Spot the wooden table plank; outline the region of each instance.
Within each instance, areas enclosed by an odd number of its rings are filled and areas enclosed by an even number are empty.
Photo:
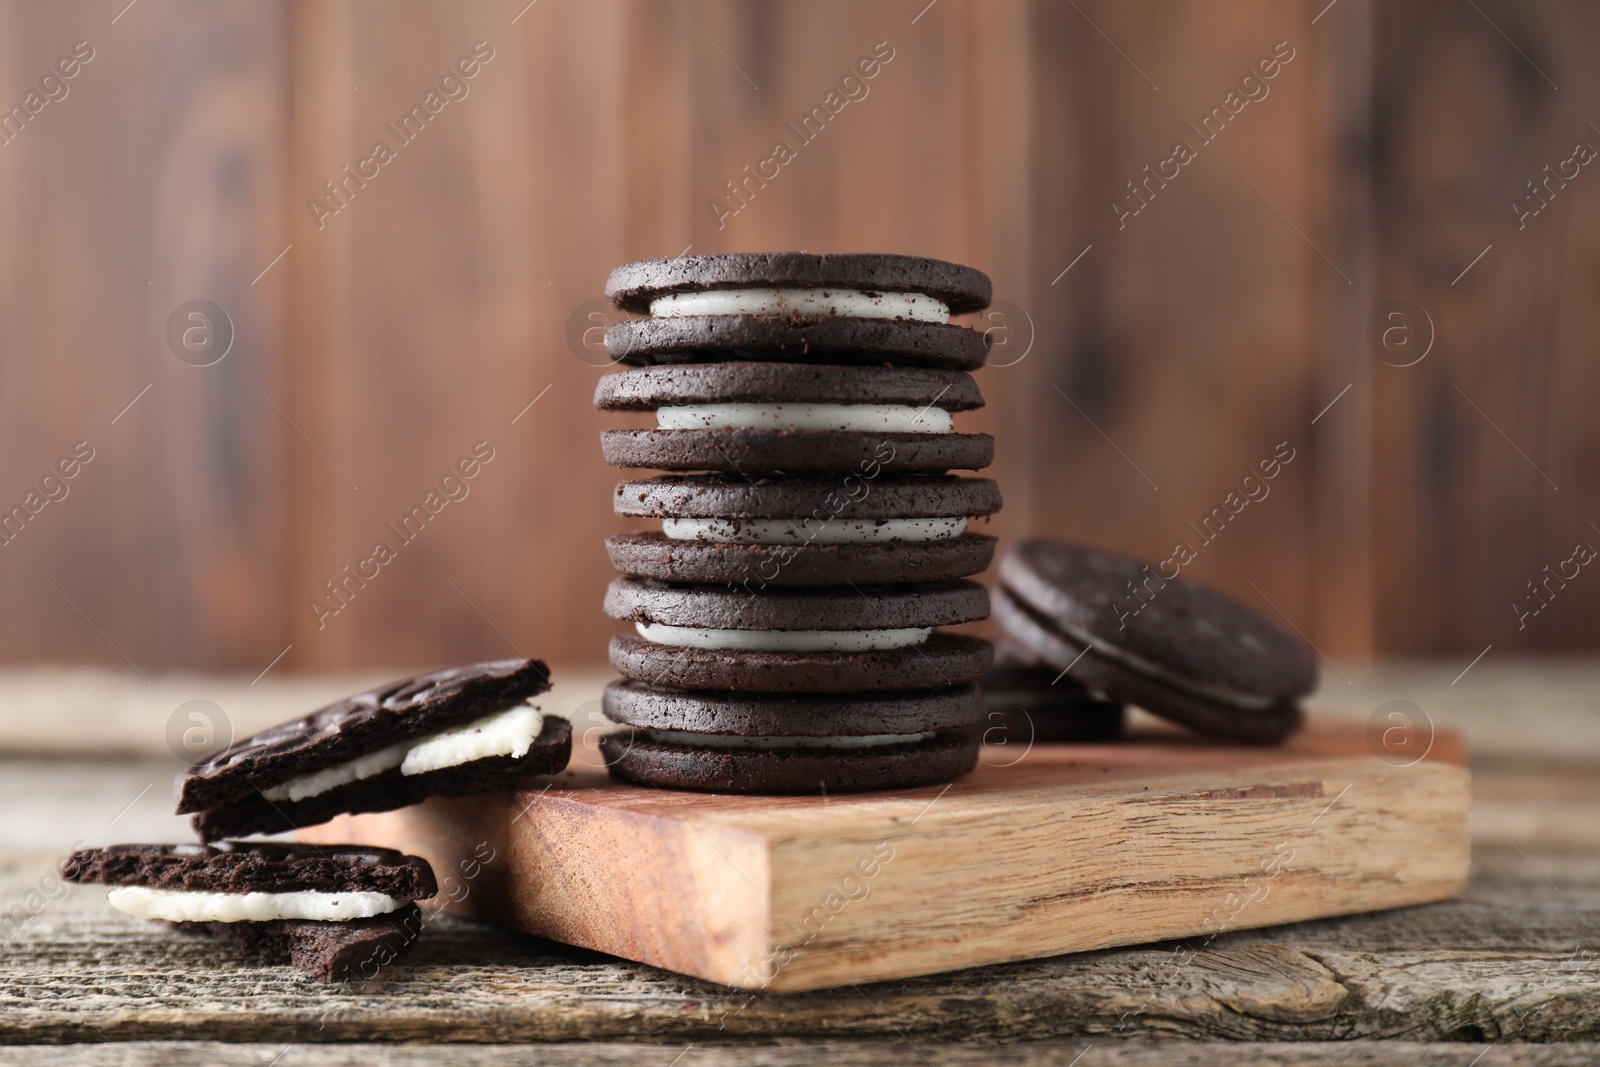
[[[1079,954],[908,980],[786,996],[744,994],[605,956],[440,916],[406,963],[375,982],[323,988],[289,968],[247,965],[221,944],[125,918],[107,908],[97,887],[78,887],[20,924],[0,964],[0,1042],[19,1043],[118,1040],[551,1042],[643,1039],[665,1043],[850,1039],[945,1041],[1155,1037],[1277,1041],[1394,1038],[1436,1041],[1557,1041],[1600,1038],[1600,968],[1593,953],[1600,919],[1600,856],[1585,852],[1524,852],[1502,846],[1481,848],[1468,892],[1446,904],[1224,935],[1192,955],[1172,944]],[[56,859],[52,854],[12,852],[0,867],[0,900],[19,904]]]
[[[641,1067],[677,1063],[684,1067],[804,1067],[821,1062],[836,1067],[901,1064],[907,1067],[988,1067],[999,1059],[1020,1067],[1081,1062],[1082,1067],[1163,1067],[1173,1063],[1225,1062],[1234,1067],[1365,1067],[1403,1063],[1426,1067],[1463,1067],[1485,1046],[1448,1042],[1275,1042],[1267,1043],[1048,1041],[997,1047],[989,1043],[930,1045],[897,1040],[885,1042],[826,1042],[804,1046],[692,1046],[610,1043],[571,1045],[501,1044],[451,1047],[446,1055],[450,1064],[479,1067],[517,1062],[555,1067],[574,1065]],[[211,1067],[219,1063],[313,1067],[359,1063],[380,1067],[437,1067],[443,1057],[439,1046],[409,1043],[320,1045],[303,1043],[133,1042],[111,1045],[0,1048],[0,1067],[23,1064],[81,1067]],[[1593,1063],[1600,1051],[1590,1044],[1507,1045],[1495,1049],[1491,1066],[1550,1067]]]
[[[453,913],[733,986],[787,992],[874,982],[1004,962],[1439,901],[1457,896],[1470,873],[1470,779],[1459,734],[1439,732],[1427,760],[1399,768],[1372,757],[1363,723],[1321,721],[1278,748],[1207,745],[1170,729],[1099,744],[987,748],[973,773],[944,786],[825,797],[745,797],[677,792],[615,783],[601,770],[569,769],[552,789],[438,800],[401,811],[344,817],[300,833],[304,841],[384,846],[427,858],[450,895],[449,872],[471,872],[470,890],[447,908]],[[574,765],[599,763],[599,754],[575,747]]]
[[[73,840],[183,839],[184,822],[171,815],[168,783],[175,764],[159,731],[167,713],[146,691],[39,674],[27,700],[0,678],[0,736],[34,718],[67,686],[76,736],[96,736],[94,694],[138,708],[111,749],[143,748],[156,758],[0,759],[0,1047],[0,1063],[268,1063],[289,1044],[295,1062],[437,1060],[422,1042],[459,1041],[465,1062],[519,1055],[536,1062],[670,1063],[692,1041],[681,1065],[730,1061],[783,1064],[825,1056],[837,1063],[992,1063],[991,1041],[1029,1042],[1006,1050],[1022,1062],[1069,1061],[1092,1042],[1083,1065],[1191,1060],[1248,1064],[1417,1062],[1466,1066],[1493,1040],[1492,1063],[1593,1062],[1597,1049],[1572,1043],[1600,1038],[1600,778],[1600,674],[1593,663],[1495,663],[1492,655],[1452,688],[1463,664],[1384,666],[1324,687],[1315,706],[1363,718],[1387,698],[1413,699],[1438,723],[1464,726],[1474,745],[1474,872],[1466,894],[1449,904],[1224,935],[1190,958],[1166,944],[1076,955],[822,993],[754,997],[564,946],[440,917],[406,964],[378,986],[324,988],[283,967],[248,967],[223,946],[124,918],[105,906],[98,888],[75,888],[62,900],[29,902],[29,890],[58,895],[46,877]],[[349,690],[350,679],[285,679],[220,691],[238,719],[251,723],[305,710],[317,685],[330,696]],[[563,671],[572,684],[560,698],[582,711],[594,672]],[[39,1046],[111,1039],[117,1048]],[[823,1049],[773,1047],[812,1039],[834,1041]],[[546,1043],[584,1041],[581,1049]]]

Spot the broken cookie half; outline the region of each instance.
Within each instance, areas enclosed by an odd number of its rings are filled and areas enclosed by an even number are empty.
[[[223,842],[217,845],[123,844],[77,851],[63,864],[62,875],[68,882],[109,884],[108,902],[116,909],[139,918],[167,921],[182,929],[224,938],[267,963],[292,963],[323,981],[371,978],[410,947],[424,923],[417,902],[437,894],[436,877],[425,859],[382,848],[277,842]]]
[[[571,728],[564,718],[544,715],[528,702],[549,688],[548,672],[541,661],[521,659],[478,663],[399,681],[341,701],[238,742],[199,765],[185,769],[176,780],[177,813],[188,814],[199,837],[207,841],[272,833],[324,823],[340,814],[394,810],[433,797],[497,792],[525,786],[531,779],[563,771],[571,754]]]

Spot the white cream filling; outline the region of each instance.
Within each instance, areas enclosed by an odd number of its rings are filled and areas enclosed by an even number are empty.
[[[230,893],[180,890],[137,886],[117,886],[108,891],[108,902],[116,909],[137,918],[183,922],[256,922],[280,920],[345,921],[390,913],[400,908],[405,902],[379,892],[336,893],[313,891]]]
[[[685,627],[656,623],[636,622],[636,630],[646,641],[667,646],[722,650],[790,652],[857,652],[903,648],[925,643],[932,633],[932,627],[923,627],[846,631],[808,630],[763,631]]]
[[[399,744],[358,758],[352,761],[321,770],[264,790],[262,794],[267,800],[295,802],[324,793],[339,786],[372,777],[401,765],[408,749],[407,744]]]
[[[765,750],[804,748],[855,749],[921,742],[936,737],[936,732],[879,735],[802,737],[796,736],[741,736],[674,730],[650,730],[645,732],[648,741],[695,747],[734,748]]]
[[[662,531],[668,539],[729,543],[806,545],[811,544],[846,544],[937,541],[957,538],[967,530],[968,518],[854,519],[833,518],[829,519],[740,519],[718,518],[667,518],[662,520]]]
[[[909,405],[775,402],[771,403],[717,403],[662,406],[656,410],[657,428],[665,430],[720,429],[828,430],[898,433],[950,433],[954,426],[950,411],[930,405],[920,407]]]
[[[807,317],[835,316],[840,317],[908,320],[941,323],[948,323],[949,309],[945,303],[925,294],[910,292],[877,292],[840,288],[752,288],[710,290],[669,294],[653,299],[649,309],[652,316],[665,317],[736,315],[797,315]]]
[[[471,723],[371,753],[351,761],[303,776],[262,791],[266,800],[295,802],[324,793],[334,788],[380,774],[396,767],[406,776],[457,766],[479,759],[497,756],[523,757],[542,730],[543,718],[538,710],[525,704],[488,715]]]
[[[401,765],[401,775],[414,775],[460,765],[480,759],[505,756],[519,759],[525,756],[542,730],[543,715],[535,708],[525,704],[454,729],[442,732],[415,744],[406,755]]]

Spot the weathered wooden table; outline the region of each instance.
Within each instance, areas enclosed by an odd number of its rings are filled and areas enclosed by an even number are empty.
[[[1313,703],[1316,711],[1366,717],[1391,698],[1410,700],[1438,724],[1464,728],[1474,749],[1474,865],[1468,892],[1448,904],[1223,935],[1192,956],[1164,943],[795,995],[748,995],[569,947],[440,917],[403,967],[366,987],[321,987],[288,968],[243,965],[223,946],[127,919],[106,907],[99,887],[61,887],[51,872],[76,841],[186,840],[186,824],[170,814],[167,727],[175,708],[192,698],[214,701],[240,735],[352,690],[365,680],[162,679],[42,672],[0,674],[0,1063],[88,1064],[575,1062],[680,1065],[735,1063],[1034,1063],[1423,1064],[1594,1063],[1599,1055],[1600,996],[1600,664],[1495,662],[1489,659],[1452,684],[1462,664],[1391,666],[1333,679]],[[551,707],[587,724],[600,674],[562,671]]]

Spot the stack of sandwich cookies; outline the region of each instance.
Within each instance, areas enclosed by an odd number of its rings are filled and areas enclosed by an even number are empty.
[[[1297,636],[1228,597],[1179,576],[1167,579],[1147,564],[1083,545],[1035,538],[1008,552],[1000,563],[996,615],[1008,634],[1038,657],[1090,689],[1214,737],[1254,743],[1278,742],[1299,729],[1303,719],[1300,701],[1315,685],[1317,672],[1312,650]]]
[[[460,667],[395,683],[347,699],[234,744],[208,761],[181,772],[176,782],[177,812],[194,814],[192,823],[202,840],[275,832],[323,823],[339,814],[393,810],[433,796],[457,796],[510,789],[564,769],[570,756],[571,730],[566,719],[543,715],[527,702],[549,688],[548,671],[539,660],[505,660]]]
[[[606,546],[621,577],[606,594],[607,614],[633,623],[636,633],[612,640],[612,664],[627,678],[606,693],[607,715],[635,729],[602,742],[616,776],[662,786],[754,792],[817,792],[924,784],[964,774],[975,762],[982,700],[974,686],[992,662],[988,642],[935,630],[988,617],[988,592],[966,578],[988,567],[995,541],[968,528],[1001,506],[994,482],[947,473],[982,469],[993,459],[992,437],[955,432],[953,415],[983,404],[969,371],[983,363],[984,337],[947,321],[950,314],[987,306],[989,280],[970,268],[903,256],[782,254],[687,257],[629,265],[613,273],[607,293],[623,309],[652,316],[611,327],[606,340],[617,360],[639,366],[601,379],[595,401],[604,410],[653,412],[655,428],[604,433],[604,454],[614,465],[680,472],[619,484],[614,503],[619,515],[660,521],[661,529],[615,537]]]
[[[438,893],[434,875],[426,860],[387,849],[269,842],[223,842],[220,846],[124,844],[75,852],[61,868],[67,882],[109,884],[108,900],[114,908],[135,917],[169,922],[184,930],[205,933],[234,942],[247,953],[270,963],[291,962],[324,981],[371,977],[409,948],[423,925],[417,902]]]

